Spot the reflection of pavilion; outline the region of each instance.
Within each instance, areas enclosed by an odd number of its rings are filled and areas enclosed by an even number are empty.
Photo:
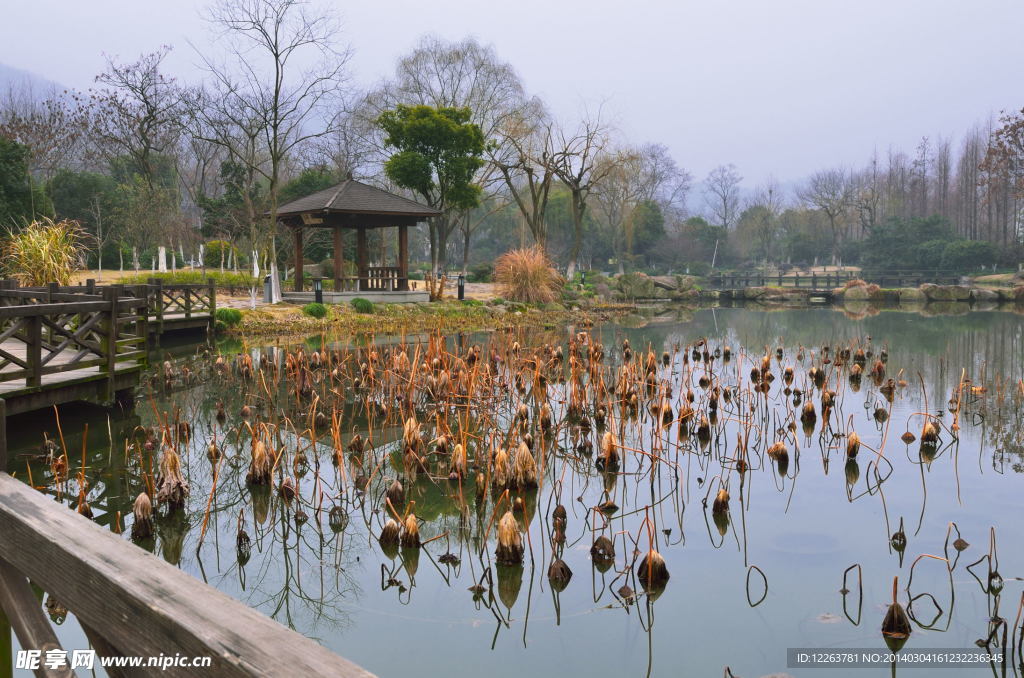
[[[437,215],[439,211],[414,201],[352,179],[351,174],[346,181],[283,205],[278,210],[278,220],[292,230],[295,250],[295,290],[283,294],[288,301],[308,302],[314,299],[313,292],[303,292],[303,228],[332,228],[334,255],[334,289],[323,293],[324,302],[337,303],[360,297],[373,301],[397,303],[429,300],[429,294],[410,285],[408,274],[408,228]],[[397,228],[397,260],[395,266],[369,266],[368,229]],[[356,276],[346,276],[343,269],[345,231],[356,231]]]

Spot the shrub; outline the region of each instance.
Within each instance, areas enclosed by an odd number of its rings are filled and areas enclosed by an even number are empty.
[[[942,267],[959,271],[977,270],[982,266],[994,263],[996,256],[996,248],[992,243],[983,241],[969,240],[960,240],[949,243],[945,248],[942,255]]]
[[[469,282],[481,283],[492,282],[494,271],[494,266],[490,263],[481,263],[470,268],[467,278]]]
[[[476,307],[483,306],[483,302],[479,300],[475,299],[465,299],[460,302],[465,306]]]
[[[231,327],[236,325],[241,321],[242,315],[240,311],[234,308],[223,307],[217,309],[215,315],[216,320],[221,323],[226,327]]]
[[[367,314],[372,314],[374,311],[374,303],[364,298],[357,297],[351,300],[350,303],[356,312]]]
[[[707,276],[711,271],[711,267],[710,263],[701,261],[687,263],[684,270],[688,269],[690,275],[702,277]]]
[[[212,240],[205,243],[204,248],[204,262],[207,267],[218,268],[222,265],[228,266],[232,259],[232,253],[235,261],[240,262],[239,252],[237,248],[232,247],[227,241],[221,240]]]
[[[208,270],[205,274],[197,269],[162,273],[141,273],[137,275],[124,277],[121,281],[124,285],[139,284],[147,284],[151,278],[159,279],[166,285],[200,283],[206,283],[212,278],[216,287],[220,289],[232,288],[239,289],[246,289],[254,287],[262,289],[263,284],[262,279],[258,280],[248,273],[235,273],[227,272],[223,273],[213,270]]]
[[[317,302],[313,302],[302,307],[302,312],[306,315],[318,319],[326,317],[327,313],[327,309],[325,305]]]
[[[84,250],[82,242],[82,231],[77,222],[68,220],[54,221],[46,216],[39,220],[31,222],[19,231],[10,233],[3,250],[6,270],[26,286],[42,286],[52,282],[67,286]]]
[[[533,303],[549,303],[558,299],[564,283],[563,279],[552,266],[544,251],[538,245],[534,247],[509,251],[498,258],[494,266],[494,278],[502,297],[512,300]]]

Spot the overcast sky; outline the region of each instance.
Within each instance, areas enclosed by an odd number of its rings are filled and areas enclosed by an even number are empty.
[[[352,47],[351,75],[358,84],[369,85],[391,73],[397,57],[410,50],[424,32],[454,40],[469,35],[495,46],[500,57],[516,66],[529,90],[547,101],[558,116],[568,119],[584,104],[604,101],[632,142],[665,142],[679,163],[700,180],[717,164],[734,162],[750,187],[771,174],[789,184],[824,166],[863,164],[875,147],[884,152],[891,144],[912,150],[922,135],[954,137],[995,112],[1024,107],[1024,3],[1019,0],[703,0],[609,2],[604,0],[519,0],[510,3],[481,0],[384,0],[353,2],[334,1],[345,26],[341,40]],[[70,87],[87,88],[103,66],[103,52],[129,60],[164,43],[175,46],[167,67],[183,81],[198,77],[191,43],[208,50],[211,37],[199,15],[203,0],[8,0],[0,27],[0,63],[28,70]]]

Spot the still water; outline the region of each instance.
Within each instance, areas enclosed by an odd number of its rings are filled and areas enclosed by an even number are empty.
[[[896,311],[855,318],[834,310],[706,309],[606,324],[445,338],[311,338],[298,344],[179,347],[157,360],[132,414],[66,408],[60,419],[71,467],[79,466],[86,423],[88,500],[97,522],[131,534],[133,500],[158,481],[162,448],[177,449],[188,490],[183,511],[156,506],[155,536],[139,545],[381,676],[454,675],[721,676],[728,667],[734,676],[892,675],[892,668],[829,670],[787,667],[787,648],[885,648],[881,630],[897,576],[899,603],[910,608],[911,632],[903,651],[972,647],[996,628],[997,644],[1018,638],[1024,555],[1019,528],[1024,461],[1024,316],[1001,311],[938,318]],[[59,484],[46,457],[44,438],[60,440],[52,413],[11,424],[11,470],[74,507],[78,502],[75,480]],[[493,488],[497,447],[513,455],[528,431],[540,488]],[[517,497],[524,502],[512,513],[524,531],[522,565],[499,565],[495,558],[497,523]],[[417,516],[421,549],[382,548],[377,541],[390,514]],[[255,434],[276,456],[271,489],[247,485]],[[639,564],[651,548],[662,555],[671,578],[645,594]],[[402,420],[413,414],[425,468],[407,462]],[[606,431],[614,433],[621,467],[599,471]],[[927,418],[940,434],[934,449],[900,440],[908,430],[918,439]],[[613,541],[615,560],[598,568],[590,548],[600,535]],[[452,445],[463,441],[469,464],[464,477],[450,476]],[[87,646],[72,617],[59,628],[65,649]],[[573,573],[567,584],[548,581],[549,565],[558,557]],[[947,670],[944,675],[1016,675],[1011,660],[1005,669]],[[563,544],[554,537],[552,514],[556,504],[567,510]],[[396,478],[403,482],[404,500],[389,508],[383,495]],[[816,422],[805,428],[799,417],[807,401],[816,408]],[[250,541],[249,554],[238,556],[239,520]],[[776,441],[786,445],[788,464],[767,453]],[[858,349],[864,350],[863,376],[850,380]],[[848,464],[847,445],[854,430],[862,445]],[[299,492],[292,502],[280,497],[285,477]],[[726,487],[729,510],[715,513],[714,501]],[[366,442],[360,455],[348,449],[355,433]],[[704,440],[695,429],[709,415],[710,437]],[[822,391],[836,392],[826,420]],[[209,443],[218,447],[216,488]],[[450,437],[447,450],[434,451],[440,433]],[[826,380],[816,387],[810,369],[821,369]],[[550,407],[551,426],[542,425],[544,402]],[[671,410],[659,427],[656,406]],[[900,667],[896,675],[929,675]],[[870,375],[881,359],[885,375]]]

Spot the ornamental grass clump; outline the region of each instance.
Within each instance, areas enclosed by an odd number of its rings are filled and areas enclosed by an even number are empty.
[[[82,229],[77,222],[70,220],[55,221],[45,217],[30,223],[18,232],[10,232],[3,249],[7,272],[25,286],[43,286],[52,282],[62,285],[70,284],[72,275],[77,269],[84,249]]]
[[[499,257],[495,262],[495,272],[494,277],[499,293],[503,298],[515,301],[531,303],[550,303],[556,301],[564,284],[564,280],[553,267],[545,252],[539,247],[535,246],[530,248],[512,250]]]

